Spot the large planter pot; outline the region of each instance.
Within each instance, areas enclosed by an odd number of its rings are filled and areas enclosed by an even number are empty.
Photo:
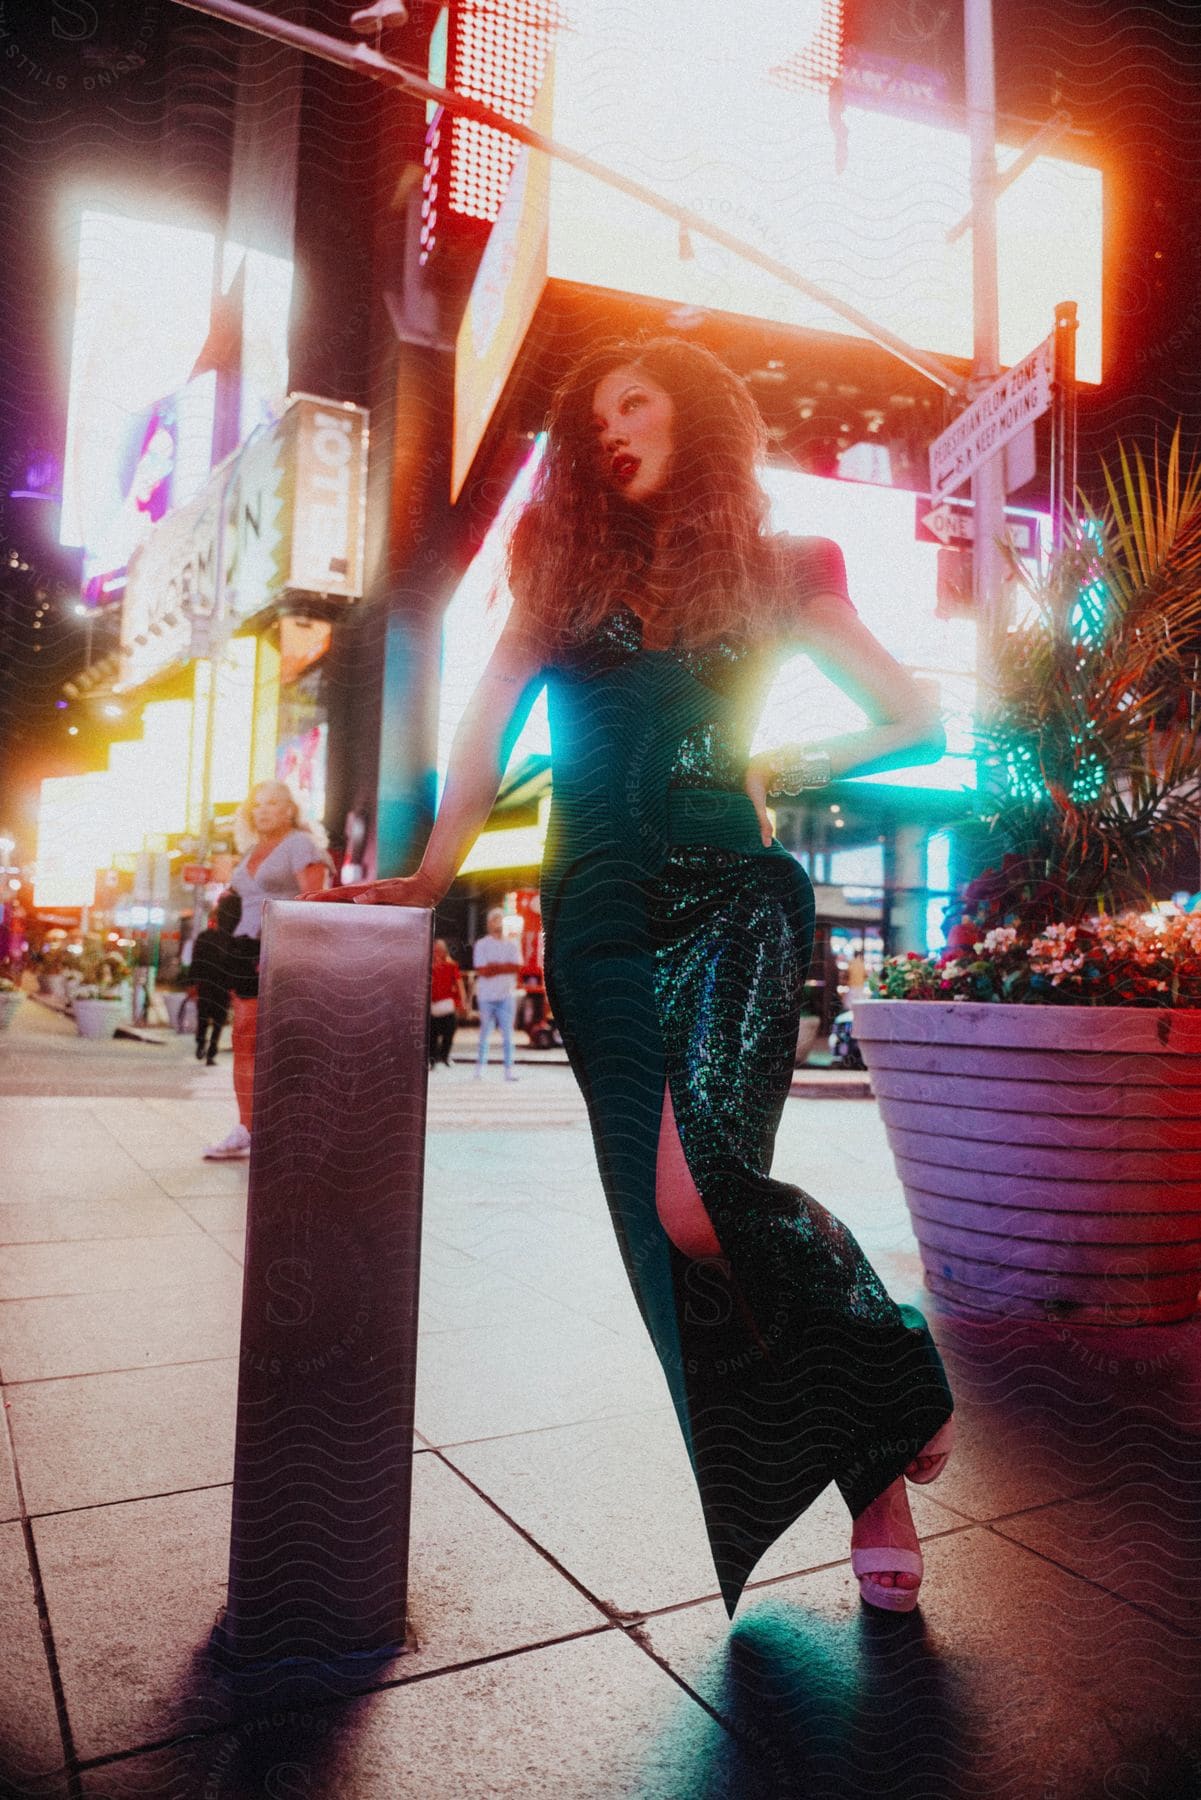
[[[1201,1011],[868,1000],[854,1006],[854,1032],[867,1062],[918,1239],[929,1287],[962,1308],[1090,1325],[1167,1323],[1192,1315],[1201,1285]]]
[[[79,1035],[91,1039],[112,1038],[119,1026],[129,1021],[127,1007],[120,998],[104,999],[81,999],[77,997],[72,1001],[72,1012]]]

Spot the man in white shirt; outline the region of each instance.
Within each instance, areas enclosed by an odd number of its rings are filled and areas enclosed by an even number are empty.
[[[487,934],[473,945],[473,967],[476,973],[476,1001],[480,1019],[479,1043],[475,1079],[481,1079],[487,1062],[488,1045],[494,1024],[501,1030],[505,1080],[514,1081],[519,1079],[513,1067],[513,1029],[516,981],[521,965],[519,948],[503,936],[504,909],[497,907],[490,910],[487,916]]]

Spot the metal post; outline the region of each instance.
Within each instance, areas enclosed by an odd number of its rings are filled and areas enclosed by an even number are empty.
[[[991,0],[965,0],[965,82],[971,165],[973,313],[973,394],[987,388],[1000,372],[996,223],[996,103]],[[1002,450],[980,467],[972,481],[974,521],[973,562],[973,594],[977,623],[977,672],[982,704],[995,685],[998,651],[1007,629],[1004,560],[1001,544],[1005,529],[1004,455]]]
[[[286,902],[265,907],[242,1316],[228,1600],[211,1644],[219,1659],[239,1665],[393,1655],[405,1645],[432,920],[431,910]]]
[[[1078,328],[1077,306],[1075,302],[1063,302],[1056,306],[1053,345],[1051,469],[1051,506],[1054,547],[1059,550],[1064,545],[1075,510],[1077,474],[1077,413],[1076,336]]]

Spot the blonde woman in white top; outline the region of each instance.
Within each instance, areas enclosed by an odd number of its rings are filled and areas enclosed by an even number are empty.
[[[333,869],[331,859],[318,842],[313,827],[305,825],[292,791],[281,781],[257,783],[236,817],[234,838],[245,852],[229,883],[242,899],[242,914],[233,936],[233,1074],[240,1121],[227,1137],[204,1151],[209,1160],[241,1159],[249,1155],[258,997],[258,966],[263,905],[267,898],[286,899],[316,893],[324,888]]]

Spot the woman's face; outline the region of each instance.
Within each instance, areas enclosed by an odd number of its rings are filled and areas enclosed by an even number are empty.
[[[284,832],[290,828],[292,808],[286,798],[270,790],[256,790],[252,797],[250,812],[253,827],[260,836],[270,836]]]
[[[643,501],[662,489],[674,447],[674,403],[665,389],[632,364],[615,367],[597,383],[593,397],[593,420],[604,479],[632,500]]]

